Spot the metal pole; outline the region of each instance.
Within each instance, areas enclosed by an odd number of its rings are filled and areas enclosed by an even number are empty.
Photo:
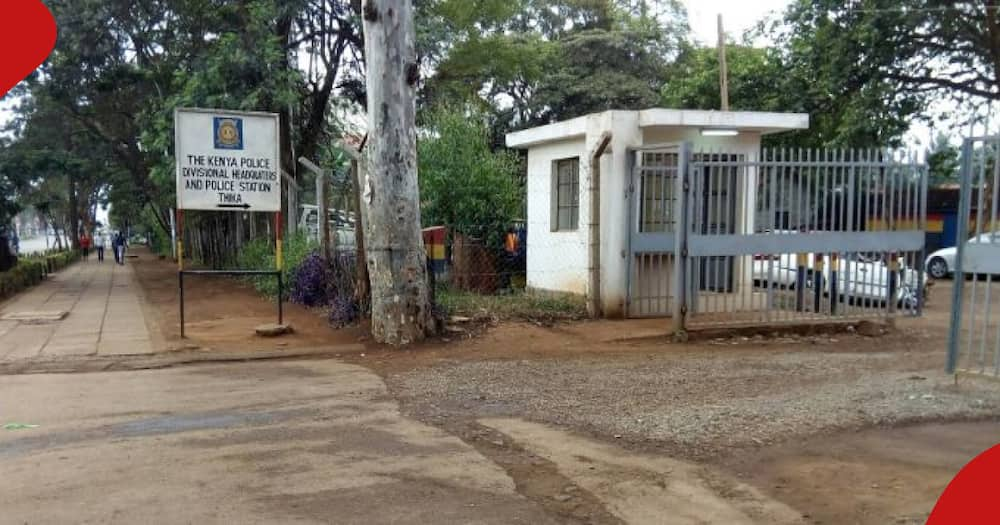
[[[283,263],[282,228],[282,215],[279,210],[275,215],[276,247],[276,255],[275,259],[278,283],[278,320],[279,324],[283,324],[283,279],[282,277]]]
[[[283,324],[283,279],[282,272],[278,270],[277,274],[278,290],[278,295],[277,299],[278,305],[278,325]]]
[[[176,209],[176,243],[175,248],[177,257],[178,271],[179,299],[179,309],[180,335],[182,339],[185,338],[185,314],[184,285],[183,281],[184,271],[183,234],[183,209]]]
[[[953,281],[951,319],[949,331],[948,352],[946,367],[946,373],[954,374],[957,365],[960,328],[965,278],[963,265],[964,249],[968,234],[968,225],[971,206],[972,139],[964,139],[962,150],[962,157],[960,177],[960,200],[957,241],[957,250]]]
[[[178,274],[179,297],[180,309],[180,335],[181,339],[185,339],[185,312],[184,289],[184,271],[179,269]]]
[[[836,316],[839,297],[838,285],[839,253],[831,253],[830,258],[830,281],[829,285],[830,293],[830,312],[831,316]]]
[[[725,35],[723,27],[723,20],[721,12],[717,17],[718,31],[718,47],[720,70],[720,91],[721,111],[729,111],[728,81],[727,60],[725,42]]]
[[[821,302],[823,291],[823,285],[824,257],[822,253],[816,253],[814,256],[814,271],[813,275],[814,295],[814,313],[821,313]]]
[[[688,175],[689,163],[689,143],[682,143],[679,148],[675,194],[679,196],[674,207],[674,238],[675,242],[674,251],[674,285],[673,326],[674,336],[678,338],[684,338],[686,329],[687,299],[685,295],[685,271],[688,263],[687,242],[688,227],[687,216],[689,189]]]
[[[171,246],[172,255],[176,259],[177,255],[176,246],[177,236],[177,232],[176,217],[175,213],[170,213],[170,224]]]

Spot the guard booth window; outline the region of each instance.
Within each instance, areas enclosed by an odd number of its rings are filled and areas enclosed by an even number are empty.
[[[552,231],[570,231],[578,229],[579,209],[579,158],[574,158],[557,160],[554,167],[552,210]]]

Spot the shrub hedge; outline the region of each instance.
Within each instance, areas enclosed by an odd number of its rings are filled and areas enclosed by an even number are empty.
[[[49,274],[64,268],[79,259],[79,251],[65,251],[61,252],[52,252],[42,255],[19,259],[14,267],[5,272],[0,272],[0,299],[4,299],[39,283]]]

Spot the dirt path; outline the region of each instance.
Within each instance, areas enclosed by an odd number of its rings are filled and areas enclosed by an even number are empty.
[[[154,313],[154,320],[167,345],[176,349],[196,347],[206,351],[255,351],[288,348],[333,348],[339,345],[354,345],[367,341],[364,327],[351,327],[339,330],[331,328],[321,312],[286,303],[284,307],[284,320],[294,328],[294,333],[277,339],[261,339],[254,334],[254,327],[260,324],[277,322],[277,304],[262,297],[248,284],[225,276],[185,276],[186,340],[180,339],[179,320],[179,298],[176,266],[170,261],[161,259],[144,250],[135,250],[140,256],[133,264],[139,281],[143,288]]]
[[[818,437],[803,442],[762,449],[750,454],[735,454],[717,463],[770,495],[798,509],[806,515],[811,523],[846,523],[879,525],[889,523],[905,525],[923,524],[937,499],[957,472],[973,458],[1000,441],[1000,421],[973,423],[924,424],[899,428],[882,428]]]

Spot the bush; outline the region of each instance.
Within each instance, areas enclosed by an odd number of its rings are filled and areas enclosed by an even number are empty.
[[[285,285],[283,293],[285,299],[289,298],[289,290],[293,277],[308,255],[314,251],[316,244],[308,239],[304,234],[297,234],[291,237],[283,239],[283,247],[284,263],[282,271],[282,278]],[[244,245],[238,257],[238,262],[240,269],[253,270],[275,270],[275,256],[273,244],[269,239],[263,238],[254,240]],[[247,278],[248,282],[252,283],[257,291],[266,296],[273,298],[278,295],[277,280],[272,276],[255,276]]]
[[[422,219],[425,226],[436,225],[448,226],[451,230],[475,237],[490,245],[498,246],[502,245],[502,234],[516,218],[523,217],[524,201],[524,189],[519,181],[521,172],[519,157],[515,152],[492,149],[488,116],[470,106],[439,106],[426,117],[429,134],[418,142],[419,177]]]
[[[40,256],[20,259],[12,268],[4,272],[0,272],[0,299],[9,297],[41,282],[48,274],[64,268],[79,258],[79,253],[74,251],[50,253]]]
[[[328,293],[327,289],[329,278],[329,268],[318,253],[313,252],[306,257],[294,272],[290,285],[290,298],[292,302],[312,307],[326,305],[328,301]]]
[[[307,256],[294,274],[291,289],[291,301],[308,306],[329,306],[329,323],[336,327],[341,327],[352,323],[358,319],[363,307],[355,300],[355,276],[356,260],[353,254],[347,253],[335,255],[327,265],[321,256],[314,252]]]
[[[331,325],[338,328],[354,323],[358,319],[360,312],[360,307],[353,297],[349,297],[340,295],[333,298],[330,305],[330,310],[328,320]]]

